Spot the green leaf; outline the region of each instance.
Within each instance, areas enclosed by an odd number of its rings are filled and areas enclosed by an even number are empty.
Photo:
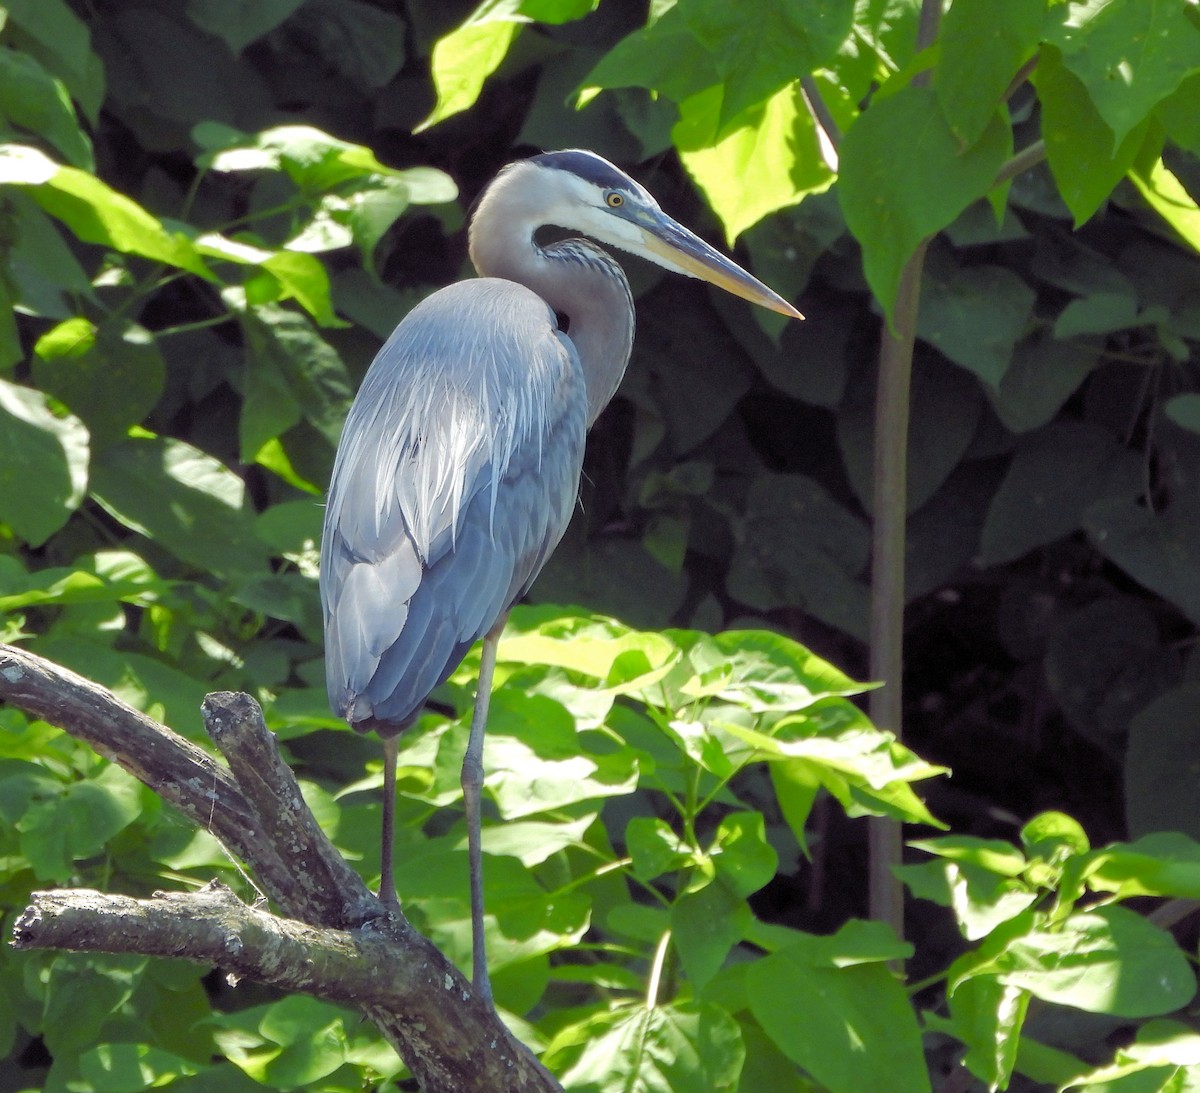
[[[70,163],[86,171],[93,171],[95,167],[91,144],[79,125],[67,90],[62,82],[50,76],[33,57],[12,49],[4,49],[0,54],[0,116],[53,146]]]
[[[168,582],[162,581],[140,557],[127,551],[114,550],[97,552],[94,556],[77,559],[72,568],[47,568],[28,575],[18,583],[0,582],[0,611],[11,611],[30,606],[51,604],[64,605],[118,601],[142,603],[167,590],[170,586]]]
[[[123,1042],[97,1045],[81,1054],[78,1059],[79,1073],[94,1093],[125,1093],[129,1090],[162,1087],[199,1073],[203,1068],[195,1062],[148,1044]]]
[[[153,717],[192,739],[206,739],[200,709],[209,687],[166,660],[135,652],[117,650],[106,644],[74,636],[39,638],[33,647],[35,652],[66,667],[112,691],[119,699]]]
[[[283,1048],[280,1053],[271,1055],[259,1071],[248,1070],[251,1076],[274,1088],[292,1089],[309,1085],[331,1074],[345,1062],[347,1046],[344,1012],[330,1003],[302,996],[293,996],[272,1004],[258,1027],[262,1035]]]
[[[1200,209],[1176,176],[1159,158],[1147,176],[1135,171],[1130,172],[1129,177],[1147,202],[1178,234],[1193,250],[1200,251]]]
[[[25,187],[33,199],[49,214],[62,222],[82,241],[111,247],[120,252],[136,255],[185,270],[210,281],[215,280],[191,241],[181,234],[168,232],[160,221],[129,198],[111,189],[97,178],[74,167],[60,166],[36,149],[16,144],[0,146],[0,184]]]
[[[219,577],[262,572],[267,568],[267,549],[255,535],[243,481],[216,459],[181,441],[157,437],[130,439],[109,447],[93,461],[91,494],[120,523],[149,538],[187,564]]]
[[[603,1093],[617,1087],[630,1093],[734,1093],[746,1054],[737,1023],[723,1009],[711,1004],[690,1002],[655,1006],[620,1006],[599,1012],[559,1031],[542,1059],[572,1093]]]
[[[1110,132],[1104,152],[1109,153],[1144,121],[1154,106],[1175,91],[1184,78],[1200,69],[1200,30],[1186,0],[1147,4],[1139,0],[1111,0],[1101,3],[1093,2],[1058,5],[1056,25],[1051,24],[1045,40],[1060,49],[1064,65],[1077,77]]]
[[[1022,1030],[1030,1001],[1030,993],[1022,989],[993,979],[979,978],[968,980],[956,989],[949,1000],[952,1033],[969,1047],[963,1063],[992,1090],[1006,1088],[1017,1062]]]
[[[984,405],[979,383],[963,370],[935,359],[917,359],[912,370],[907,463],[907,506],[910,514],[926,507],[960,465],[977,432]],[[873,504],[874,401],[865,385],[840,408],[837,424],[837,439],[848,476],[861,505],[869,512]]]
[[[127,955],[62,953],[55,957],[46,988],[44,1009],[39,1022],[48,1050],[56,1056],[66,1057],[90,1047],[103,1039],[101,1033],[131,996],[147,964],[147,958]]]
[[[294,423],[296,410],[335,447],[353,396],[353,387],[347,370],[336,350],[324,340],[303,316],[282,308],[262,307],[241,317],[251,366],[247,369],[248,405],[242,415],[243,458],[256,454],[265,442]]]
[[[1189,392],[1174,396],[1167,401],[1164,407],[1164,412],[1170,420],[1194,433],[1200,433],[1200,394],[1193,392]]]
[[[988,935],[999,925],[1012,919],[1032,905],[1039,897],[1039,893],[1026,885],[970,863],[950,861],[936,861],[894,867],[895,873],[910,889],[915,897],[925,899],[952,908],[963,936],[969,940],[978,940]]]
[[[87,781],[73,782],[56,795],[45,799],[29,808],[17,823],[22,854],[28,859],[39,879],[66,883],[74,876],[74,860],[92,857],[103,850],[106,843],[137,819],[142,810],[140,784],[116,764],[110,764],[97,776]]]
[[[1068,67],[1059,51],[1047,44],[1042,49],[1036,76],[1038,94],[1042,107],[1042,129],[1046,145],[1048,163],[1062,197],[1072,214],[1077,227],[1089,219],[1108,198],[1115,186],[1131,168],[1149,132],[1148,120],[1136,125],[1114,146],[1112,131],[1096,109],[1086,87]]]
[[[982,135],[1019,69],[1034,53],[1039,41],[1046,10],[1046,0],[1009,0],[999,5],[987,0],[957,0],[946,13],[939,34],[939,61],[935,68],[934,85],[940,105],[953,131],[964,147],[970,146]]]
[[[591,614],[574,614],[556,606],[540,607],[518,606],[511,614],[499,646],[498,657],[501,662],[516,662],[562,668],[602,681],[619,694],[653,685],[678,658],[680,652],[669,636],[651,632],[638,632],[613,619]]]
[[[879,937],[890,944],[861,947],[861,942],[870,938],[852,923],[832,938],[806,937],[751,964],[746,979],[751,1011],[779,1049],[833,1093],[857,1093],[875,1089],[906,1093],[927,1093],[930,1086],[915,1015],[902,986],[882,961],[893,959],[906,949],[892,938]]]
[[[72,415],[52,412],[44,394],[0,379],[0,448],[6,455],[0,462],[0,520],[10,526],[15,534],[35,548],[61,528],[83,500],[88,481],[89,437],[84,425]]]
[[[1024,931],[1015,936],[996,932],[976,951],[958,959],[950,969],[949,990],[953,996],[962,982],[982,975],[1006,986],[1026,990],[1045,1001],[1121,1017],[1147,1017],[1175,1011],[1188,1003],[1196,992],[1196,980],[1186,957],[1170,935],[1135,913],[1119,906],[1109,906],[1070,915],[1056,928],[1047,928],[1042,915],[1023,915]]]
[[[1181,1022],[1155,1019],[1138,1028],[1134,1042],[1118,1049],[1111,1063],[1099,1066],[1076,1076],[1061,1086],[1062,1090],[1075,1089],[1125,1091],[1136,1093],[1141,1090],[1169,1093],[1189,1093],[1194,1087],[1195,1077],[1200,1067],[1200,1034]],[[1150,1080],[1130,1082],[1123,1080],[1137,1076]]]
[[[362,91],[376,93],[395,78],[406,61],[406,43],[411,26],[398,11],[360,0],[307,0],[290,19],[288,28],[306,46],[300,56],[315,52],[321,66],[335,73]]]
[[[724,225],[726,241],[730,246],[739,235],[767,215],[799,202],[808,194],[826,191],[836,177],[821,157],[815,125],[795,83],[781,89],[763,103],[753,105],[722,127],[721,120],[725,102],[721,87],[711,88],[682,102],[679,121],[671,134],[684,166]],[[752,187],[745,184],[747,177],[756,180]]]
[[[1010,269],[988,265],[960,266],[942,250],[933,250],[928,256],[925,266],[916,333],[957,364],[971,371],[993,389],[999,386],[1011,362],[1016,344],[1024,335],[1032,317],[1035,294],[1025,281]]]
[[[869,539],[864,522],[836,501],[816,481],[801,475],[761,474],[751,482],[742,532],[727,578],[730,595],[752,607],[767,611],[788,605],[802,608],[808,613],[851,634],[865,635],[867,612],[867,588],[860,576],[869,556]]]
[[[92,50],[88,26],[63,0],[6,0],[4,7],[8,17],[9,27],[16,27],[15,42],[21,50],[37,58],[46,69],[65,84],[74,98],[80,103],[92,124],[96,122],[104,95],[104,66]]]
[[[504,818],[511,819],[547,811],[580,801],[623,795],[635,787],[638,771],[635,757],[627,751],[597,755],[581,750],[573,719],[562,706],[543,696],[521,694],[512,689],[501,688],[493,695],[485,751],[486,784]],[[462,764],[459,750],[457,763]]]
[[[718,880],[695,891],[688,891],[679,896],[671,908],[672,941],[678,953],[685,972],[696,993],[700,993],[721,967],[733,947],[745,937],[753,917],[750,907],[724,883]]]
[[[1173,831],[1159,831],[1144,836],[1129,843],[1118,843],[1093,852],[1088,858],[1084,872],[1089,889],[1112,893],[1121,899],[1142,895],[1163,896],[1200,900],[1200,843],[1184,834]]]
[[[61,401],[89,427],[94,451],[123,439],[129,426],[141,423],[156,404],[165,384],[166,366],[154,336],[141,326],[118,320],[97,328],[84,318],[73,318],[59,324],[36,341],[32,369],[33,377],[40,387]]]
[[[1200,743],[1200,683],[1188,681],[1161,694],[1133,716],[1129,724],[1129,738],[1125,761],[1125,812],[1130,833],[1136,835],[1159,831],[1173,831],[1200,838],[1200,816],[1196,815],[1194,791],[1195,781],[1192,760]]]
[[[985,389],[998,416],[1006,427],[1015,432],[1024,432],[1046,425],[1100,361],[1101,342],[1076,338],[1062,343],[1045,331],[1019,342],[997,392],[989,387]]]
[[[786,0],[760,0],[752,18],[721,0],[692,0],[678,6],[689,31],[714,59],[722,81],[721,131],[744,111],[760,106],[798,78],[831,61],[850,33],[854,22],[853,0],[813,0],[800,9]]]
[[[408,186],[409,200],[415,204],[432,204],[452,201],[457,195],[457,187],[445,172],[427,167],[416,167],[403,170],[390,167],[380,162],[370,148],[336,138],[312,126],[302,125],[277,126],[251,136],[208,123],[197,127],[194,135],[211,152],[201,160],[220,172],[265,171],[283,171],[302,191],[319,196],[348,182],[378,183],[379,177],[401,182]]]
[[[199,26],[223,39],[235,54],[285,21],[303,4],[305,0],[187,0],[188,17]]]
[[[775,875],[778,865],[778,854],[767,841],[764,818],[761,813],[740,812],[727,815],[721,821],[709,852],[716,867],[718,876],[724,879],[736,896],[744,899],[768,884]]]
[[[1143,490],[1142,460],[1098,425],[1063,420],[1022,438],[1003,481],[996,491],[982,534],[980,561],[987,566],[1011,561],[1042,545],[1056,541],[1082,527],[1088,507],[1098,501],[1133,501]]]
[[[25,194],[10,190],[4,202],[14,217],[16,237],[8,256],[8,269],[15,291],[15,305],[31,313],[48,318],[63,319],[76,316],[81,308],[71,297],[94,304],[95,298],[90,280],[72,251],[65,243],[55,223]]]
[[[839,197],[848,226],[862,247],[865,274],[891,325],[901,270],[922,241],[953,222],[966,207],[992,189],[998,170],[1011,153],[1012,131],[999,113],[995,113],[978,141],[965,150],[944,119],[932,89],[909,85],[886,97],[877,98],[846,133],[840,149]]]
[[[230,239],[215,233],[206,233],[195,240],[198,251],[205,256],[259,268],[269,275],[271,284],[266,284],[264,278],[253,279],[246,284],[248,303],[263,304],[293,297],[323,327],[346,325],[334,315],[328,275],[320,261],[312,255],[292,250],[269,250],[243,241]]]
[[[627,851],[632,860],[633,875],[644,881],[650,881],[670,871],[681,868],[689,859],[690,855],[686,845],[663,819],[645,817],[633,817],[626,827],[625,838]]]
[[[434,47],[431,63],[431,73],[438,100],[433,110],[413,131],[420,132],[472,106],[477,99],[487,79],[502,63],[525,20],[511,11],[512,4],[486,0],[464,24],[438,41]]]
[[[1130,501],[1114,499],[1097,502],[1087,509],[1084,524],[1094,544],[1110,559],[1136,580],[1169,600],[1195,622],[1200,622],[1200,504],[1182,492],[1166,509],[1154,511]]]

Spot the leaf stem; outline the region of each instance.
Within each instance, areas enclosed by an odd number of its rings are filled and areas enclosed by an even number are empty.
[[[669,928],[662,935],[656,949],[651,968],[650,976],[647,987],[646,1003],[647,1009],[654,1009],[658,1003],[658,997],[662,975],[669,947],[672,932]]]

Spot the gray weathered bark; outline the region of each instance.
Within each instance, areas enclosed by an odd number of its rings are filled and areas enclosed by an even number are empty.
[[[196,893],[157,893],[148,901],[84,890],[37,891],[16,923],[13,943],[18,947],[124,952],[194,959],[252,979],[358,1007],[382,1030],[427,1093],[561,1092],[559,1085],[473,991],[452,963],[397,912],[380,903],[320,830],[251,697],[221,692],[207,696],[203,710],[207,731],[229,764],[228,770],[195,745],[78,675],[18,648],[0,645],[0,699],[66,730],[116,762],[211,833],[245,862],[280,915],[245,904],[215,881]]]

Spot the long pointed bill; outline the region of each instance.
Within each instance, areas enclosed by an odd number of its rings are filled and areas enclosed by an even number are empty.
[[[675,271],[701,279],[753,303],[793,318],[804,319],[803,315],[779,295],[677,222],[664,215],[648,223],[644,219],[639,223],[645,248],[662,264]]]

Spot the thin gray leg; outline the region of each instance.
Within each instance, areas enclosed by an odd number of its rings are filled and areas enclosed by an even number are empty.
[[[499,637],[505,622],[503,617],[483,639],[479,681],[468,743],[462,767],[461,778],[467,821],[472,921],[472,936],[473,984],[477,995],[489,1005],[493,1001],[485,948],[481,835],[481,791],[484,779],[483,760],[483,746]]]
[[[381,847],[381,873],[379,899],[385,904],[399,908],[400,904],[396,889],[394,873],[394,843],[396,779],[398,736],[382,736],[384,760],[383,809]]]

